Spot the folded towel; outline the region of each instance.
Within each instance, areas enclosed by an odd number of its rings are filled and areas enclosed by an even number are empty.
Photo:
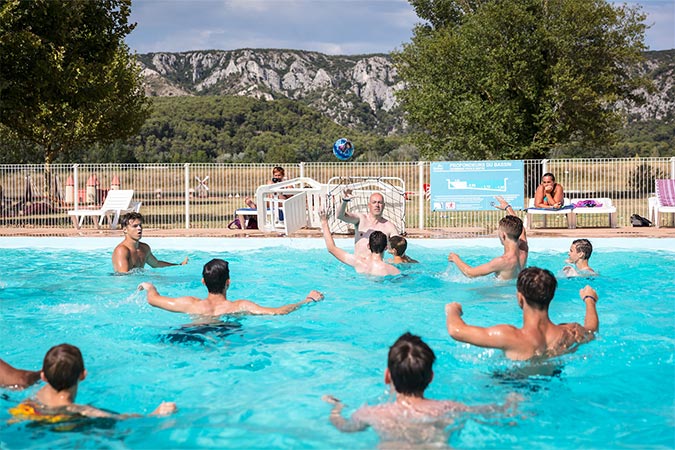
[[[675,206],[675,179],[656,179],[656,194],[662,206]]]
[[[597,202],[592,199],[588,199],[590,200],[581,200],[575,203],[574,206],[576,208],[587,208],[598,207],[602,207],[602,203]]]
[[[526,211],[532,210],[543,211],[558,211],[570,209],[572,209],[576,206],[569,204],[571,205],[566,205],[560,208],[541,208],[535,207],[527,208]]]

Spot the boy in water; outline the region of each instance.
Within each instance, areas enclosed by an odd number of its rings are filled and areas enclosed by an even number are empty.
[[[45,421],[66,421],[78,415],[95,418],[102,418],[125,419],[131,417],[141,417],[137,414],[117,414],[104,411],[88,405],[79,405],[74,403],[77,394],[79,382],[85,379],[87,375],[80,350],[76,347],[68,344],[61,344],[51,348],[44,357],[43,367],[40,373],[41,379],[48,384],[38,391],[34,400],[27,400],[9,411],[17,419]],[[172,402],[163,402],[150,414],[159,416],[168,415],[176,411],[176,405]]]
[[[397,235],[395,236],[391,236],[389,240],[389,251],[393,256],[393,264],[412,263],[417,263],[419,262],[405,255],[407,248],[407,240],[402,236]]]
[[[589,260],[593,250],[591,242],[587,239],[576,239],[571,245],[566,262],[574,265],[566,265],[563,269],[564,274],[569,277],[594,275],[598,275],[589,265],[588,260]]]
[[[343,263],[352,266],[359,273],[377,276],[381,276],[396,275],[400,274],[400,270],[394,266],[384,261],[383,256],[387,246],[387,235],[381,231],[376,230],[371,232],[368,238],[368,253],[364,255],[351,254],[337,247],[330,231],[327,220],[327,214],[322,210],[319,214],[321,222],[322,231],[327,249],[334,257]]]
[[[321,292],[312,289],[303,301],[278,307],[265,307],[248,300],[228,300],[226,294],[230,284],[229,263],[221,259],[213,259],[204,265],[202,275],[202,282],[208,290],[208,296],[203,300],[193,296],[186,296],[174,298],[160,295],[154,285],[148,282],[143,282],[138,286],[138,290],[146,290],[148,302],[152,306],[173,312],[179,312],[209,318],[224,315],[240,314],[263,315],[285,315],[308,303],[321,301],[324,297]]]
[[[411,445],[436,446],[446,444],[449,438],[448,426],[454,423],[453,413],[468,412],[484,413],[503,412],[516,407],[521,398],[517,396],[509,396],[503,406],[491,405],[472,407],[453,401],[441,401],[424,398],[424,392],[434,377],[432,367],[435,360],[435,355],[431,348],[418,336],[405,332],[389,349],[387,369],[384,374],[385,383],[392,384],[397,396],[395,402],[361,407],[347,420],[340,414],[344,406],[336,397],[324,396],[323,400],[334,405],[329,417],[332,424],[341,431],[348,432],[363,431],[370,425],[376,430],[382,440],[391,443]]]
[[[517,217],[511,206],[501,196],[495,197],[499,202],[499,206],[494,206],[509,213],[499,221],[498,236],[504,248],[504,254],[493,259],[488,263],[473,267],[464,262],[457,254],[451,252],[448,257],[448,261],[453,262],[464,275],[471,278],[488,275],[493,272],[500,280],[507,280],[516,278],[521,270],[525,267],[529,250],[525,228],[521,219]]]
[[[589,286],[582,288],[579,293],[586,306],[584,325],[573,323],[554,324],[550,319],[548,312],[550,303],[554,296],[557,282],[551,271],[534,267],[530,267],[520,272],[517,282],[517,295],[518,303],[523,313],[523,327],[519,328],[506,324],[483,328],[466,324],[461,317],[463,313],[461,304],[455,302],[446,304],[446,323],[448,332],[453,339],[481,347],[502,349],[507,358],[514,360],[529,360],[549,358],[575,350],[579,345],[593,340],[599,327],[599,322],[596,307],[598,296],[597,292]]]

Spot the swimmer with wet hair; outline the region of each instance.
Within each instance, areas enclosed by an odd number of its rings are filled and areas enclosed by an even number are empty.
[[[354,267],[357,273],[377,276],[400,275],[400,270],[391,264],[384,261],[383,256],[388,244],[388,240],[387,236],[384,232],[377,230],[371,232],[368,238],[368,254],[364,255],[351,254],[337,247],[330,231],[325,211],[320,211],[321,226],[327,250],[338,260],[347,265]]]
[[[158,260],[153,254],[149,245],[145,243],[140,242],[143,234],[143,217],[140,213],[134,212],[130,212],[121,217],[120,223],[124,236],[124,240],[116,246],[113,252],[112,259],[113,268],[116,273],[127,273],[131,270],[137,268],[143,268],[147,262],[150,267],[157,268],[172,266],[183,265],[188,263],[187,257],[180,263],[174,263]]]
[[[96,418],[104,418],[123,419],[142,416],[137,414],[118,414],[98,409],[89,405],[79,405],[74,403],[78,390],[79,383],[85,379],[87,375],[81,352],[77,347],[69,344],[61,344],[51,348],[44,357],[43,367],[39,377],[48,384],[38,391],[34,399],[26,400],[16,407],[9,410],[16,420],[31,420],[51,422],[65,421],[80,416]],[[172,402],[163,402],[150,414],[158,416],[168,415],[176,412],[176,405]]]
[[[558,281],[550,271],[534,267],[529,267],[520,272],[517,282],[517,300],[523,316],[523,326],[519,328],[507,324],[484,327],[467,325],[461,317],[463,313],[461,304],[455,302],[446,304],[446,324],[449,335],[455,340],[486,348],[495,348],[503,350],[507,358],[514,360],[538,360],[556,356],[576,350],[579,345],[593,340],[599,328],[599,322],[596,307],[599,295],[592,287],[586,286],[579,291],[579,296],[585,304],[585,317],[584,324],[572,323],[554,324],[549,317],[549,305],[554,296]]]
[[[496,197],[499,204],[496,208],[506,211],[507,215],[500,220],[498,230],[498,236],[505,252],[500,256],[493,259],[487,263],[473,267],[466,263],[455,253],[448,254],[448,261],[454,263],[465,276],[473,278],[494,273],[497,278],[504,280],[515,279],[526,264],[529,250],[525,228],[521,219],[515,215],[513,208],[501,196]]]
[[[227,291],[230,285],[229,262],[216,258],[206,263],[203,268],[202,275],[202,282],[208,290],[208,296],[203,300],[193,296],[186,296],[174,298],[160,295],[153,283],[143,282],[138,286],[138,290],[146,290],[148,303],[152,306],[172,312],[184,313],[205,318],[211,318],[226,315],[284,315],[296,310],[305,304],[322,301],[324,297],[321,292],[313,290],[308,293],[304,300],[294,303],[277,307],[265,307],[248,300],[227,300]]]
[[[412,263],[417,263],[419,262],[405,255],[407,248],[407,241],[405,237],[398,235],[394,236],[391,236],[389,240],[389,251],[393,256],[393,264]]]
[[[593,249],[591,242],[587,239],[577,239],[572,242],[566,262],[572,265],[567,265],[563,268],[563,272],[567,277],[586,276],[594,276],[598,274],[589,266],[588,261],[592,253]]]
[[[455,422],[457,413],[478,413],[482,414],[501,413],[516,407],[521,398],[513,395],[508,397],[504,405],[469,406],[459,402],[426,399],[424,393],[434,377],[433,366],[436,359],[434,352],[419,336],[405,333],[389,348],[387,367],[384,373],[384,382],[392,386],[396,394],[396,401],[373,406],[360,407],[349,419],[344,418],[341,413],[344,407],[343,403],[335,397],[328,395],[324,396],[323,400],[333,405],[329,418],[332,424],[341,431],[348,432],[362,431],[369,427],[373,427],[383,442],[399,445],[407,445],[436,446],[447,442],[449,438],[448,427]]]

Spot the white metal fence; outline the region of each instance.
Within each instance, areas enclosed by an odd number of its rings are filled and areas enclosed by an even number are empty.
[[[232,219],[235,209],[245,207],[244,198],[254,195],[257,186],[270,182],[273,164],[64,164],[58,165],[0,165],[0,227],[64,228],[74,226],[67,210],[99,207],[110,188],[131,189],[135,191],[134,199],[142,202],[141,210],[148,226],[154,228],[225,228]],[[533,196],[542,174],[551,171],[570,197],[610,197],[616,206],[618,226],[628,226],[631,214],[648,215],[648,197],[654,193],[654,180],[658,178],[675,178],[675,157],[664,158],[525,160],[525,190],[526,201]],[[404,180],[406,188],[406,228],[460,228],[479,235],[492,233],[503,213],[496,211],[431,212],[430,203],[424,196],[424,187],[430,183],[429,162],[390,162],[352,163],[319,163],[283,164],[287,179],[304,176],[325,184],[331,177],[397,177]],[[579,218],[578,227],[607,226],[606,218],[589,215]],[[564,226],[564,219],[559,223],[549,222],[548,226]]]

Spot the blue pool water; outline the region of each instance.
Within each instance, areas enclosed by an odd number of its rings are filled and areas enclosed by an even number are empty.
[[[140,418],[63,433],[25,423],[8,424],[8,409],[38,390],[39,385],[22,392],[0,390],[0,448],[314,448],[374,448],[379,441],[374,431],[342,434],[327,421],[330,408],[320,397],[329,393],[345,401],[347,414],[360,406],[390,400],[383,378],[388,348],[405,330],[422,336],[436,352],[435,377],[426,395],[431,398],[458,400],[472,405],[501,402],[513,391],[525,397],[515,418],[466,417],[447,442],[453,447],[524,448],[673,448],[675,444],[675,276],[675,240],[595,239],[591,266],[602,275],[595,279],[561,279],[550,311],[555,322],[583,321],[584,305],[577,293],[588,282],[599,291],[600,332],[598,339],[556,360],[560,375],[520,377],[503,375],[522,365],[505,360],[499,352],[452,342],[445,329],[444,304],[450,301],[461,301],[466,322],[485,326],[500,323],[521,324],[521,314],[515,299],[515,282],[497,282],[491,278],[467,280],[446,262],[447,252],[455,251],[471,264],[484,262],[501,252],[497,238],[459,241],[411,240],[408,253],[422,263],[403,270],[407,276],[385,281],[361,277],[332,258],[316,239],[146,239],[159,259],[179,262],[188,254],[189,265],[147,270],[127,276],[113,276],[109,255],[118,239],[0,239],[4,263],[0,268],[0,358],[22,368],[38,368],[47,349],[64,341],[81,347],[89,376],[80,386],[77,401],[120,412],[150,413],[162,400],[175,400],[180,411],[168,418]],[[219,329],[200,333],[181,330],[190,317],[151,308],[135,287],[142,281],[153,281],[161,294],[206,296],[200,281],[202,265],[216,256],[230,261],[232,284],[227,296],[275,306],[301,300],[312,288],[325,292],[325,301],[302,308],[288,316],[240,318]],[[529,263],[560,273],[571,239],[532,239]],[[338,245],[349,249],[351,241],[341,240]]]

